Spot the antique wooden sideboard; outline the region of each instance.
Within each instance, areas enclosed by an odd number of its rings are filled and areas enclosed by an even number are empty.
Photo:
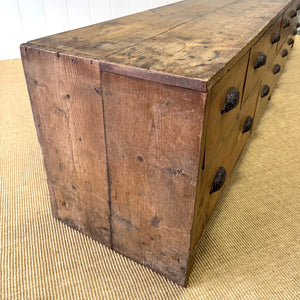
[[[198,242],[227,180],[251,132],[258,122],[270,98],[294,43],[294,36],[297,32],[300,1],[272,0],[221,0],[190,0],[78,29],[38,39],[21,45],[21,52],[36,128],[44,159],[53,214],[57,218],[120,253],[152,269],[180,285],[186,285]]]

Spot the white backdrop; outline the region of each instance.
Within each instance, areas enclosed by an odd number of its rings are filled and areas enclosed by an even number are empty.
[[[48,35],[100,22],[152,8],[180,1],[178,0],[0,0],[0,60],[20,57],[19,50],[20,44],[29,40]]]

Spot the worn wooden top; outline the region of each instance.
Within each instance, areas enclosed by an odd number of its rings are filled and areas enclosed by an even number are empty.
[[[78,29],[42,38],[26,43],[25,46],[100,60],[100,68],[108,71],[193,89],[205,92],[248,50],[271,24],[275,17],[287,7],[291,1],[287,0],[187,0],[163,7]]]

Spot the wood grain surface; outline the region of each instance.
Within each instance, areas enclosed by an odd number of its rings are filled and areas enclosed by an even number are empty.
[[[294,10],[297,1],[271,0],[267,2],[255,0],[220,1],[190,0],[139,14],[36,40],[20,46],[36,126],[44,157],[53,212],[56,217],[131,259],[149,267],[182,286],[186,286],[197,246],[219,197],[252,130],[252,120],[256,125],[266,107],[287,57],[282,57],[284,50],[289,52],[293,46],[295,25]],[[283,18],[291,18],[290,30],[282,35],[280,44],[271,40],[282,31]],[[266,53],[267,60],[261,68],[254,68],[260,52]],[[229,101],[232,108],[224,113],[224,101]],[[263,98],[262,93],[267,84],[269,89]]]
[[[246,48],[253,45],[261,35],[262,30],[270,26],[274,18],[288,5],[289,1],[285,0],[269,0],[268,5],[264,5],[258,0],[250,1],[245,0],[203,1],[190,0],[173,4],[160,8],[102,23],[32,41],[28,45],[35,47],[99,60],[112,72],[144,79],[150,79],[169,84],[205,91],[222,77],[239,59],[245,52]],[[151,76],[152,72],[160,73],[160,76]]]
[[[100,91],[100,79],[99,62],[88,59],[81,59],[65,55],[58,55],[52,52],[40,51],[26,47],[21,47],[22,58],[38,136],[42,149],[47,176],[53,213],[59,219],[89,235],[106,245],[111,247],[110,214],[108,196],[106,153],[105,149],[103,115]]]
[[[107,139],[107,149],[111,196],[113,248],[117,251],[131,257],[165,275],[184,286],[186,276],[194,208],[194,203],[198,173],[200,151],[206,95],[200,92],[182,89],[104,72],[101,76],[103,93],[105,124]]]

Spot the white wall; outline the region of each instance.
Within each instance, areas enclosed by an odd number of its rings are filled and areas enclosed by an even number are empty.
[[[24,42],[44,36],[100,22],[141,11],[179,1],[180,0],[0,0],[0,60],[20,57],[19,50],[19,45]]]

